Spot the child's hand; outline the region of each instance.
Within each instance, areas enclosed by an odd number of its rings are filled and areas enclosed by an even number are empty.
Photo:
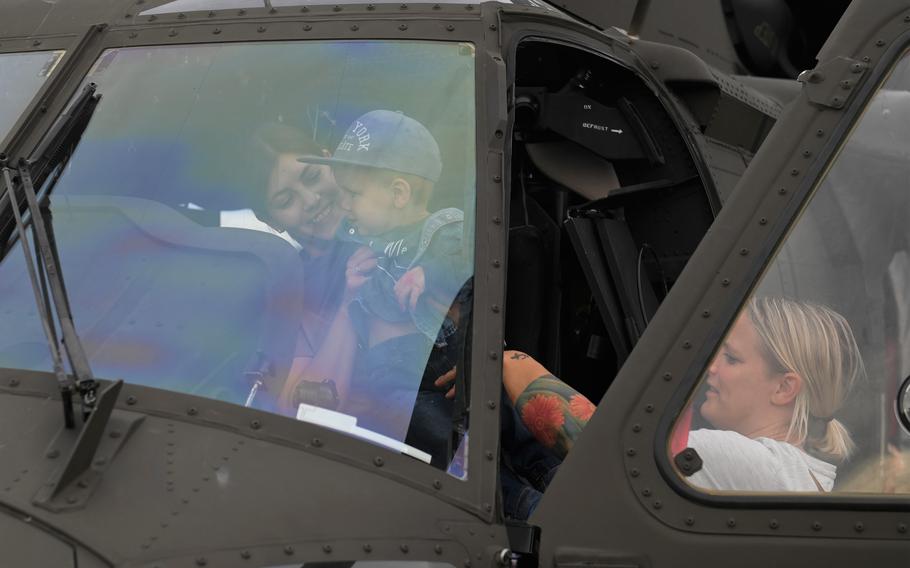
[[[412,312],[416,308],[417,302],[425,290],[425,274],[422,267],[418,266],[406,272],[396,283],[394,287],[394,292],[397,300],[402,311],[406,309],[405,304],[409,305]]]
[[[345,296],[349,298],[371,277],[371,273],[377,267],[377,261],[375,253],[369,247],[362,247],[354,252],[348,260],[346,270],[346,285]]]

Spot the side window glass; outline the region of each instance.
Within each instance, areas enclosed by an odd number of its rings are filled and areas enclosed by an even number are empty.
[[[875,94],[815,190],[808,205],[783,242],[755,290],[728,331],[676,425],[668,451],[681,476],[694,488],[707,492],[910,493],[910,477],[903,467],[910,439],[897,418],[896,400],[900,386],[910,373],[910,232],[905,218],[910,205],[910,162],[906,153],[910,143],[910,59],[905,55]],[[674,459],[685,446],[697,451],[702,466],[691,465],[698,460]]]
[[[44,82],[54,72],[65,51],[43,51],[39,52],[0,54],[0,140],[5,138],[23,110]]]

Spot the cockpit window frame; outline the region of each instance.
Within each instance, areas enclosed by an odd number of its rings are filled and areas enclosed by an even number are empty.
[[[98,57],[109,48],[243,42],[372,39],[468,42],[476,46],[475,82],[476,146],[475,277],[471,348],[472,387],[468,478],[463,482],[416,460],[324,428],[256,410],[174,392],[126,384],[117,404],[134,411],[148,412],[221,429],[228,429],[254,438],[340,459],[386,476],[397,477],[490,522],[494,519],[498,477],[496,455],[499,432],[499,405],[488,401],[499,401],[501,385],[502,318],[490,306],[502,305],[505,285],[502,264],[485,260],[505,258],[505,239],[499,219],[503,217],[503,131],[506,120],[504,66],[497,41],[498,35],[489,31],[499,23],[495,4],[467,9],[460,5],[459,18],[440,19],[440,14],[409,14],[406,20],[378,10],[368,20],[339,14],[327,19],[311,19],[305,13],[294,19],[272,20],[257,18],[226,22],[214,17],[176,27],[154,23],[94,29],[61,65],[58,82],[43,89],[33,102],[32,114],[23,115],[8,150],[13,159],[28,155],[73,96]],[[44,110],[38,113],[38,100]],[[51,397],[56,389],[49,385]]]
[[[824,148],[807,168],[795,188],[780,187],[775,194],[794,197],[781,206],[774,223],[761,224],[770,227],[761,245],[752,249],[742,248],[734,254],[745,259],[735,283],[725,278],[723,286],[730,288],[730,294],[724,304],[703,312],[702,317],[721,323],[712,327],[680,377],[679,384],[669,401],[660,411],[662,415],[654,437],[653,450],[659,473],[665,482],[683,498],[698,503],[724,509],[809,509],[837,510],[910,510],[910,503],[905,495],[886,496],[882,495],[831,494],[817,495],[777,493],[741,494],[734,492],[707,492],[684,482],[668,454],[673,427],[695,388],[700,384],[704,371],[739,314],[785,242],[787,236],[811,203],[812,196],[824,180],[824,175],[849,140],[848,135],[910,45],[910,32],[903,32],[884,52],[831,130]],[[691,349],[694,342],[681,338],[683,349]],[[674,373],[669,369],[664,377],[671,381]],[[801,173],[794,169],[790,172],[793,177]]]

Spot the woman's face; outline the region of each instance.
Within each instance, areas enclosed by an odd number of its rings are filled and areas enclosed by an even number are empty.
[[[780,383],[776,378],[783,376],[772,371],[761,351],[761,341],[747,314],[741,315],[736,322],[709,368],[706,382],[708,387],[707,397],[700,410],[702,416],[716,428],[735,431],[746,436],[766,428],[774,413],[775,406],[771,401]]]
[[[310,163],[298,162],[299,154],[285,153],[279,155],[272,170],[267,188],[266,207],[274,228],[285,231],[298,240],[309,238],[329,239],[334,236],[344,213],[338,206],[340,191],[335,182],[330,166]]]

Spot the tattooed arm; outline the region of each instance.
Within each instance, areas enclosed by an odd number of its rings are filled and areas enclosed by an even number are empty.
[[[526,354],[515,351],[505,351],[504,356],[504,370],[503,381],[507,393],[525,425],[538,441],[561,457],[565,457],[596,408],[588,399],[555,377],[542,365]]]

